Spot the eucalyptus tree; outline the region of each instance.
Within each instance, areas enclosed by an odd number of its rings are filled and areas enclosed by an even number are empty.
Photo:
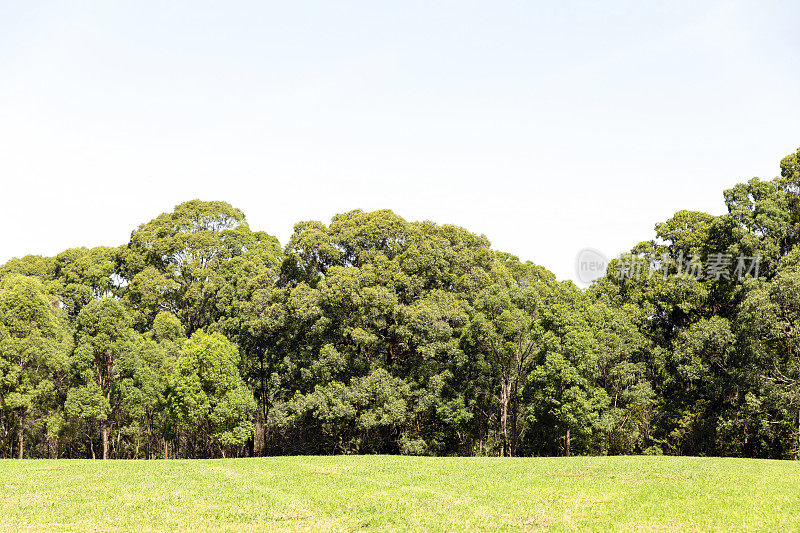
[[[92,301],[113,295],[117,289],[117,252],[115,248],[101,246],[89,249],[85,248],[74,248],[63,251],[55,257],[52,277],[58,283],[60,296],[65,309],[71,317],[76,317],[83,307]]]
[[[49,290],[53,288],[46,285],[53,280],[56,266],[56,259],[53,257],[49,257],[38,255],[27,255],[19,258],[12,258],[0,267],[0,278],[7,275],[16,274],[31,277],[35,277],[47,287],[51,294],[55,294],[55,291]]]
[[[92,457],[97,456],[94,449],[95,427],[99,427],[102,455],[103,460],[110,457],[110,434],[113,429],[120,429],[131,408],[130,396],[136,393],[135,389],[144,380],[156,378],[151,372],[141,369],[141,337],[133,330],[131,317],[121,302],[111,298],[104,298],[91,302],[82,309],[75,321],[75,346],[70,358],[70,365],[74,378],[74,383],[67,395],[65,411],[75,424],[79,424],[89,442]]]
[[[252,394],[245,385],[239,373],[239,349],[219,333],[209,334],[199,329],[183,343],[172,373],[168,378],[168,402],[170,411],[175,418],[177,444],[192,456],[204,455],[211,456],[218,454],[223,457],[236,452],[253,436],[252,414],[256,407]]]
[[[499,455],[516,455],[519,433],[519,412],[520,396],[542,347],[542,339],[545,333],[539,321],[540,310],[548,305],[547,294],[551,289],[547,286],[556,282],[553,275],[534,265],[522,265],[514,258],[506,258],[505,262],[497,261],[489,273],[492,281],[475,294],[472,303],[473,312],[470,319],[471,337],[477,350],[482,353],[489,364],[488,369],[496,380],[495,386],[500,409],[499,422]]]
[[[148,330],[159,311],[169,311],[179,318],[189,334],[202,327],[208,327],[233,310],[232,302],[243,289],[235,285],[248,281],[241,279],[243,274],[258,275],[260,270],[277,266],[280,249],[276,239],[262,232],[251,231],[242,212],[224,202],[207,202],[193,200],[177,206],[173,212],[160,215],[133,232],[129,243],[120,252],[120,274],[126,279],[125,302],[131,308],[137,329]]]
[[[800,150],[782,159],[780,178],[739,183],[722,193],[727,212],[719,216],[684,210],[655,225],[653,238],[633,246],[628,254],[611,261],[607,275],[585,291],[557,279],[544,268],[492,249],[486,237],[456,226],[406,220],[391,211],[351,211],[334,216],[330,222],[300,221],[283,250],[272,236],[251,230],[243,213],[224,202],[189,201],[138,227],[123,247],[71,248],[53,257],[25,256],[0,265],[0,443],[3,455],[94,456],[99,442],[104,457],[211,456],[274,453],[339,453],[488,454],[657,453],[800,457],[800,359],[795,336],[800,305],[800,178]],[[741,258],[756,259],[746,271],[734,262]]]
[[[58,407],[54,403],[59,381],[65,367],[68,338],[65,318],[57,306],[57,299],[46,293],[43,285],[38,279],[15,274],[4,276],[0,281],[0,415],[2,419],[2,444],[10,450],[12,445],[7,439],[12,432],[16,432],[18,457],[23,458],[25,454],[25,436],[34,422],[45,420]]]
[[[435,453],[450,449],[468,450],[472,436],[465,425],[472,416],[466,397],[470,388],[463,371],[469,365],[459,343],[468,323],[466,292],[479,271],[487,270],[495,257],[486,239],[454,226],[441,226],[427,222],[411,224],[390,211],[365,212],[355,211],[335,216],[329,227],[319,222],[298,223],[284,253],[280,284],[276,291],[262,293],[253,309],[253,326],[263,338],[273,339],[273,353],[286,355],[273,357],[275,417],[281,418],[285,407],[299,405],[302,400],[296,393],[311,398],[321,386],[354,387],[380,368],[409,386],[409,412],[414,424],[401,424],[385,435],[391,442],[383,443],[384,449],[403,449],[417,453]],[[274,427],[285,436],[292,428],[280,423]]]
[[[785,450],[784,454],[796,459],[800,458],[800,343],[796,332],[800,325],[800,249],[795,249],[779,261],[776,274],[770,281],[751,281],[748,293],[741,306],[739,318],[744,326],[742,336],[747,351],[750,358],[749,375],[752,379],[748,398],[745,394],[739,410],[744,416],[739,416],[739,434],[755,442],[762,441],[765,446],[765,454],[769,456],[774,448]]]

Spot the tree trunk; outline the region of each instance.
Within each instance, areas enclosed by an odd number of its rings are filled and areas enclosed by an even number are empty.
[[[23,460],[24,450],[24,418],[20,425],[19,433],[18,437],[19,441],[19,447],[18,458]]]
[[[500,454],[502,456],[510,455],[508,433],[508,417],[510,393],[510,381],[507,377],[503,377],[501,383],[501,430],[502,438]]]
[[[49,437],[48,440],[48,447],[51,460],[52,459],[56,459],[57,457],[57,448],[58,442],[56,437]]]
[[[110,431],[108,418],[101,420],[102,445],[103,447],[103,460],[108,460],[109,442],[109,431]],[[106,363],[105,375],[108,388],[106,395],[106,399],[109,405],[111,404],[111,389],[110,385],[111,377],[111,361],[109,357]]]
[[[517,422],[518,416],[518,403],[517,384],[515,379],[513,388],[511,390],[511,431],[510,456],[517,456],[518,432]]]
[[[0,453],[2,453],[2,458],[6,458],[7,448],[6,450],[6,445],[8,442],[8,448],[10,448],[12,444],[8,440],[8,430],[6,424],[5,417],[0,417],[3,421],[2,426],[2,436],[0,439]]]
[[[571,444],[570,429],[568,428],[566,432],[565,444],[566,450],[566,456],[569,457],[570,455],[570,448]]]
[[[798,418],[797,423],[798,421],[797,432],[795,450],[793,459],[796,460],[800,459],[800,410],[798,410]]]
[[[266,425],[264,421],[264,417],[262,412],[258,412],[256,416],[253,440],[253,456],[264,456],[266,445]]]
[[[102,457],[103,461],[108,459],[109,437],[109,430],[105,422],[104,422],[101,429],[102,437],[103,454]]]

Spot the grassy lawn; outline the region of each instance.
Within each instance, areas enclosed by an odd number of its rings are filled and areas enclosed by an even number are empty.
[[[335,457],[283,457],[256,459],[164,461],[0,460],[0,530],[357,530],[586,530],[800,530],[800,463],[738,459],[656,457],[499,458],[420,458],[385,456],[339,456]]]

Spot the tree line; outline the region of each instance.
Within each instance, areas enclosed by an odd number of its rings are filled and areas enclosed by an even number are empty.
[[[690,454],[798,459],[800,451],[800,150],[780,161],[781,176],[771,180],[752,179],[723,192],[727,212],[719,216],[683,210],[655,227],[655,235],[609,263],[607,274],[584,291],[545,268],[491,248],[489,240],[457,226],[407,221],[390,211],[353,211],[335,216],[328,225],[315,221],[299,222],[285,247],[267,233],[251,230],[243,213],[225,202],[189,201],[137,228],[124,246],[69,249],[51,258],[33,255],[12,259],[0,268],[0,457],[178,458],[289,454],[395,453],[425,455]],[[719,257],[758,257],[758,268],[735,274],[719,270]],[[687,275],[689,260],[718,266],[711,275]]]

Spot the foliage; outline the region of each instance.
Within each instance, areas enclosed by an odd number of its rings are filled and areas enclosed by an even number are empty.
[[[537,455],[614,454],[720,455],[800,459],[800,178],[797,151],[781,161],[781,176],[772,180],[753,179],[724,191],[725,213],[719,216],[683,210],[655,226],[654,236],[610,263],[607,275],[584,291],[535,264],[492,249],[486,237],[456,226],[406,220],[389,210],[337,214],[329,223],[300,221],[283,250],[273,236],[251,230],[243,213],[225,202],[188,201],[138,227],[124,246],[69,249],[53,257],[25,256],[0,267],[0,454],[37,457],[201,457],[282,454]],[[723,257],[759,256],[758,268],[730,272],[688,271]]]
[[[171,413],[175,418],[178,437],[194,456],[211,454],[217,450],[224,458],[227,450],[241,446],[252,436],[253,424],[250,417],[255,408],[253,397],[242,381],[238,371],[239,355],[237,347],[219,333],[209,334],[199,329],[182,346],[172,374],[168,376],[168,401]]]

